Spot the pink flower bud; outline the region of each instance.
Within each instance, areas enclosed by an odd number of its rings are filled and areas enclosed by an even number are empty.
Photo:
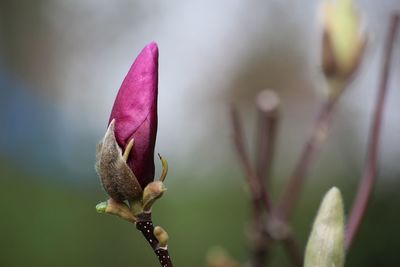
[[[157,106],[158,84],[158,48],[156,43],[152,42],[145,47],[138,56],[131,67],[122,84],[117,95],[110,117],[109,123],[115,118],[115,136],[118,144],[123,151],[131,139],[134,139],[134,145],[129,155],[127,163],[136,177],[142,188],[154,180],[154,151],[157,129]]]

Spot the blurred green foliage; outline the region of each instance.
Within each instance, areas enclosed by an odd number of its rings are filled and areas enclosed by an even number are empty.
[[[97,214],[94,208],[97,203],[105,199],[106,195],[100,188],[97,177],[93,176],[93,183],[81,185],[63,181],[33,177],[5,163],[0,161],[1,178],[0,183],[1,206],[0,241],[0,266],[8,267],[37,266],[45,267],[50,266],[159,266],[152,251],[134,226],[113,216]],[[222,246],[240,262],[245,262],[247,254],[245,228],[249,210],[246,194],[240,173],[234,174],[217,174],[212,178],[199,177],[175,178],[172,172],[167,179],[168,191],[161,201],[157,203],[154,209],[154,222],[164,227],[170,235],[170,251],[176,266],[205,266],[205,254],[211,247]],[[400,246],[400,235],[397,228],[400,223],[400,216],[398,212],[399,194],[394,190],[386,189],[385,193],[378,190],[354,247],[347,260],[346,266],[400,266],[400,257],[397,251]],[[333,183],[333,179],[325,179],[326,184],[308,184],[296,214],[294,222],[296,235],[304,247],[315,214],[323,194]],[[348,186],[348,177],[342,177],[334,182],[344,193],[346,210],[348,211],[355,185]],[[290,266],[281,247],[277,246],[273,252],[273,266]],[[279,188],[278,184],[272,188]]]

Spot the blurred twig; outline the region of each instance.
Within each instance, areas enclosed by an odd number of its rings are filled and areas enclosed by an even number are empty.
[[[277,220],[275,220],[271,212],[271,204],[269,195],[264,183],[260,176],[256,172],[250,159],[245,145],[245,141],[242,124],[236,109],[232,104],[230,113],[233,132],[233,137],[237,153],[245,171],[246,179],[250,189],[253,206],[253,219],[251,232],[252,250],[250,264],[253,267],[258,267],[265,266],[269,248],[273,240],[279,241],[283,241],[294,266],[302,266],[302,253],[288,227]],[[270,171],[272,158],[273,145],[277,121],[277,111],[274,109],[265,114],[261,114],[259,119],[263,118],[267,121],[260,121],[259,130],[267,136],[259,137],[260,145],[257,158],[258,166],[266,164],[268,168],[263,167],[259,169],[259,174],[267,175]],[[271,225],[278,226],[270,228]],[[258,112],[265,112],[265,109]],[[267,162],[260,162],[265,159]],[[255,236],[257,240],[252,240]],[[277,221],[277,224],[272,223]],[[265,153],[268,155],[261,155]],[[266,125],[261,124],[266,123]]]
[[[283,221],[287,221],[293,213],[295,206],[298,201],[306,175],[322,143],[325,141],[331,122],[332,115],[337,102],[335,98],[328,98],[322,105],[315,122],[313,130],[308,140],[305,144],[302,151],[293,173],[279,200],[275,210],[276,216]]]
[[[257,95],[256,104],[258,111],[258,122],[256,150],[256,169],[258,177],[268,186],[272,169],[272,164],[274,152],[276,135],[279,117],[279,107],[280,101],[278,96],[273,90],[263,90]]]
[[[256,132],[257,136],[255,146],[256,144],[255,153],[255,168],[259,182],[259,186],[268,190],[272,168],[272,164],[274,153],[276,134],[279,117],[279,108],[280,100],[278,95],[272,90],[265,89],[258,94],[256,100],[256,104],[258,116],[257,128]],[[270,249],[273,241],[267,227],[268,216],[264,216],[261,218],[253,217],[253,225],[258,227],[258,231],[253,239],[257,241],[252,243],[252,256],[250,259],[250,265],[255,266],[260,265],[264,267],[267,263]]]
[[[250,190],[250,196],[252,201],[253,213],[252,217],[251,228],[249,232],[251,251],[250,263],[252,267],[262,267],[264,263],[264,252],[261,247],[264,242],[262,241],[263,209],[264,208],[263,204],[267,204],[265,206],[269,211],[270,205],[269,198],[266,191],[262,192],[264,187],[260,185],[260,180],[257,176],[254,170],[245,145],[245,141],[242,124],[235,106],[231,106],[231,119],[233,131],[233,137],[237,153],[240,159],[242,166],[245,171],[245,177]]]
[[[235,107],[232,104],[231,109],[231,119],[233,130],[233,137],[237,153],[241,162],[246,173],[245,176],[249,186],[253,200],[254,206],[260,208],[264,205],[268,211],[270,208],[270,199],[267,191],[266,191],[264,186],[260,186],[258,177],[253,167],[246,148],[245,145],[243,129],[238,113]]]
[[[366,162],[364,171],[348,222],[345,245],[347,251],[350,248],[358,231],[368,205],[375,182],[378,170],[377,169],[378,157],[383,116],[383,111],[385,104],[385,99],[386,95],[393,49],[400,18],[400,14],[394,14],[391,18],[386,41],[383,62],[382,72],[380,84],[371,126]]]

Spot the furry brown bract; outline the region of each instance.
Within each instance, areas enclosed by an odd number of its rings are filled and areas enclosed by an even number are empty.
[[[142,189],[137,179],[132,171],[129,167],[124,159],[121,148],[118,145],[115,137],[114,130],[115,121],[112,121],[109,126],[102,142],[97,145],[96,158],[96,169],[99,175],[104,188],[108,195],[113,199],[117,201],[122,202],[126,200],[130,202],[140,199],[142,195]]]

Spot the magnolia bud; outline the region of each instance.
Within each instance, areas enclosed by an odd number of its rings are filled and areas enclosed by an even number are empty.
[[[343,203],[340,191],[335,186],[326,193],[326,194],[321,204],[312,229],[306,248],[304,266],[307,267],[340,267],[344,265],[345,252],[344,251],[344,216]]]
[[[132,65],[125,78],[119,90],[113,106],[109,121],[115,120],[115,137],[120,147],[124,149],[133,138],[136,143],[128,157],[127,163],[137,178],[142,188],[154,180],[155,165],[154,164],[154,149],[156,140],[157,128],[157,107],[158,85],[158,48],[156,43],[152,42],[143,48]]]
[[[366,41],[365,35],[361,32],[361,24],[359,15],[353,4],[352,0],[338,0],[334,3],[326,1],[323,5],[323,26],[322,65],[323,71],[327,78],[347,81],[355,71],[359,65],[363,54]],[[334,90],[339,90],[343,88],[336,88]],[[334,94],[338,94],[341,92],[334,92]]]

